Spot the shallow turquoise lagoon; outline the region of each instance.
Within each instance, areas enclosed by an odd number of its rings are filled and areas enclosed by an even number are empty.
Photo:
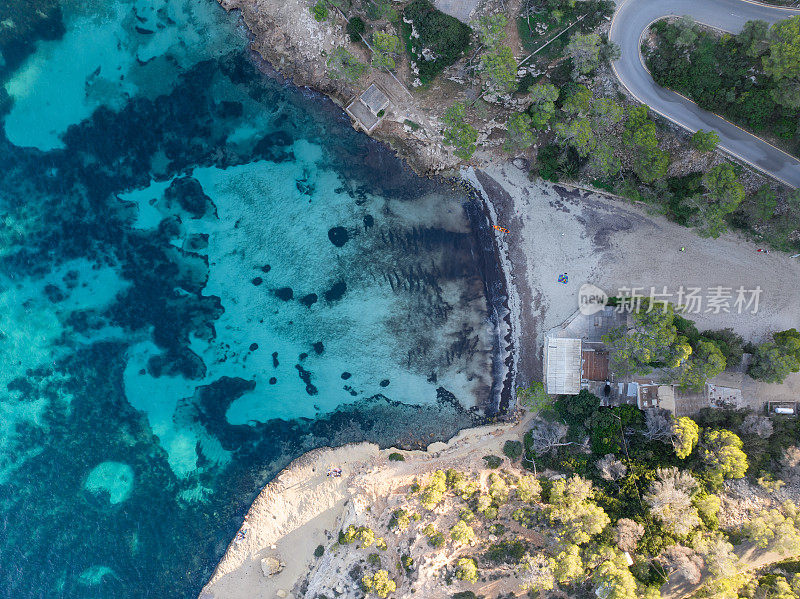
[[[493,258],[478,205],[446,184],[417,177],[380,145],[354,132],[338,107],[310,92],[292,87],[247,51],[246,31],[211,0],[13,2],[0,41],[0,164],[0,531],[0,597],[196,597],[258,490],[287,462],[313,447],[364,440],[418,447],[474,423],[493,394],[496,318],[485,297],[499,285],[482,271]]]

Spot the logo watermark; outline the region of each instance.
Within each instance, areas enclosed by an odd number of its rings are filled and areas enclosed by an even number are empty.
[[[608,296],[601,288],[589,283],[585,283],[580,287],[578,296],[579,302],[579,309],[582,314],[587,315],[592,315],[604,309],[608,302]]]
[[[665,287],[620,287],[613,295],[612,302],[606,292],[594,285],[587,283],[580,287],[578,298],[580,312],[585,315],[591,315],[600,311],[611,303],[617,313],[625,312],[629,313],[643,311],[649,313],[656,310],[667,311],[669,305],[673,305],[676,312],[687,314],[721,314],[725,313],[754,314],[758,312],[762,290],[759,285],[753,288],[716,286],[701,287],[680,286],[672,291]]]

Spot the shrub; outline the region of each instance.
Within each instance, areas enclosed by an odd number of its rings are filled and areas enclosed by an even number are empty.
[[[325,550],[323,545],[318,545],[314,552],[314,556],[318,558],[322,556],[323,555]]]
[[[462,544],[474,544],[476,537],[475,533],[472,527],[466,524],[463,520],[459,520],[451,529],[451,537],[454,542]]]
[[[522,456],[523,450],[523,444],[519,441],[513,441],[509,440],[505,442],[503,448],[503,452],[507,457],[513,461],[518,459]]]
[[[394,511],[390,520],[389,525],[390,529],[397,529],[403,531],[407,529],[410,524],[410,518],[409,513],[403,509],[399,509]]]
[[[494,455],[487,455],[483,457],[483,458],[486,463],[486,466],[491,469],[495,469],[499,468],[502,463],[502,459],[498,456]]]
[[[375,592],[381,599],[385,599],[391,593],[396,592],[396,584],[389,576],[388,571],[384,570],[378,570],[373,576],[365,575],[361,581],[361,586],[365,593]]]
[[[314,18],[317,22],[321,22],[326,20],[329,15],[328,7],[324,0],[319,0],[314,6],[309,9]]]
[[[494,544],[490,545],[485,554],[485,558],[490,561],[496,563],[519,563],[524,556],[527,550],[527,544],[520,538],[515,540],[504,540]]]
[[[413,569],[413,558],[409,555],[405,554],[401,556],[400,563],[401,566],[406,572],[410,573]]]
[[[405,459],[403,455],[397,452],[393,452],[389,454],[388,459],[391,461],[405,461]]]
[[[345,79],[352,82],[357,81],[367,68],[365,64],[362,63],[344,48],[338,47],[332,51],[326,62],[329,76],[333,79]]]
[[[348,22],[346,29],[351,41],[355,43],[361,40],[361,35],[365,32],[366,28],[364,21],[358,17],[352,17]]]
[[[370,553],[367,558],[368,563],[374,566],[380,567],[381,563],[380,555],[377,553]]]
[[[427,0],[414,0],[404,10],[403,35],[406,40],[406,47],[411,59],[416,65],[419,71],[419,77],[422,83],[428,83],[439,73],[460,58],[468,50],[471,31],[469,27],[456,19],[439,11]],[[427,61],[422,54],[424,49],[429,49],[435,58]],[[412,38],[412,30],[419,36]]]
[[[441,502],[447,489],[446,482],[446,475],[441,469],[434,472],[426,486],[422,488],[422,497],[421,499],[422,505],[428,509],[431,509]]]
[[[508,486],[502,476],[495,473],[491,473],[488,480],[490,484],[488,492],[494,504],[498,506],[502,505],[508,501],[509,493]]]
[[[477,582],[478,578],[478,569],[475,560],[471,558],[462,558],[458,560],[456,568],[456,578],[462,580],[473,583]]]

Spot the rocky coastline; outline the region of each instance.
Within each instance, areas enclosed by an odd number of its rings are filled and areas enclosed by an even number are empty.
[[[327,76],[326,57],[338,46],[349,44],[344,29],[344,17],[334,14],[327,22],[319,23],[313,19],[306,3],[298,0],[276,3],[247,0],[217,0],[225,10],[238,12],[250,38],[250,47],[279,74],[297,86],[310,88],[327,96],[342,109],[372,81],[377,82],[388,92],[397,114],[387,116],[378,128],[372,131],[369,135],[391,147],[419,175],[443,174],[457,177],[460,162],[444,144],[438,114],[432,114],[412,98],[410,92],[397,80],[384,72],[374,70],[356,84]],[[412,128],[405,124],[409,116],[420,127]]]

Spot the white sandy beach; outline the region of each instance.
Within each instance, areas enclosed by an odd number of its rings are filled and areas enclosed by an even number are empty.
[[[728,311],[707,311],[707,300],[701,312],[689,314],[700,330],[731,327],[746,339],[758,342],[768,337],[772,332],[800,326],[800,260],[779,252],[758,252],[759,246],[734,233],[729,233],[717,239],[700,238],[694,230],[669,222],[665,217],[648,215],[643,206],[543,181],[531,182],[525,172],[507,162],[478,171],[464,173],[471,183],[481,185],[493,205],[497,225],[508,229],[508,233],[497,232],[508,260],[512,282],[517,294],[522,379],[535,376],[543,334],[560,324],[578,309],[578,290],[583,283],[592,283],[614,296],[623,288],[640,288],[639,292],[649,296],[651,287],[674,294],[672,301],[676,301],[680,288],[700,287],[707,298],[709,288],[723,287],[733,289]],[[739,286],[749,290],[761,287],[757,313],[751,314],[752,308],[739,315],[734,304]],[[568,285],[558,283],[558,276],[563,273],[570,275]]]

